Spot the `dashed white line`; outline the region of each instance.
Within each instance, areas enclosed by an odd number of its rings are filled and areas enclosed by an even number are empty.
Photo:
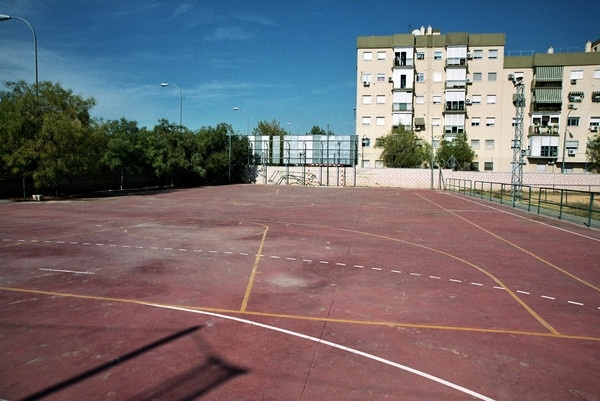
[[[459,283],[463,282],[462,281],[457,279],[449,279],[449,281]]]
[[[438,280],[442,278],[438,276],[434,276],[430,275],[429,278],[435,279],[439,279]]]
[[[292,257],[287,257],[286,260],[294,261],[297,259]]]
[[[479,286],[483,286],[483,284],[481,283],[473,282],[469,283],[472,285]]]
[[[336,265],[339,266],[346,266],[346,264],[345,263],[337,262]]]
[[[421,274],[417,273],[410,272],[409,274],[415,276],[421,276]]]
[[[568,303],[571,304],[581,306],[585,305],[582,303],[569,300]]]
[[[403,273],[401,271],[397,270],[391,270],[392,273],[397,273],[398,274]]]
[[[45,271],[58,272],[76,274],[81,274],[92,275],[96,273],[85,271],[79,271],[67,270],[59,269],[43,268],[39,268],[39,270]]]
[[[353,267],[358,268],[364,268],[364,266],[362,265],[355,265],[357,264],[353,265]]]
[[[321,261],[318,263],[325,264],[329,264],[329,262],[327,261]]]
[[[505,290],[505,288],[503,287],[497,286],[493,286],[494,289]]]
[[[555,300],[555,297],[548,296],[544,295],[541,295],[541,297],[546,299]]]
[[[281,257],[273,255],[270,257],[273,259],[278,259]]]
[[[371,270],[382,271],[382,268],[376,267],[371,267]]]
[[[520,290],[516,290],[516,292],[521,294],[530,295],[530,292],[528,292]]]

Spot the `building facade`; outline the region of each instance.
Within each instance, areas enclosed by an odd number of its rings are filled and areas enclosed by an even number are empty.
[[[362,167],[384,167],[380,156],[382,149],[375,148],[376,139],[391,132],[393,127],[401,125],[414,131],[436,149],[442,139],[450,140],[464,132],[476,156],[473,167],[480,171],[510,172],[514,157],[515,130],[522,130],[521,148],[523,171],[529,172],[582,172],[586,167],[586,139],[598,132],[600,124],[600,54],[597,42],[586,44],[586,51],[578,53],[554,53],[550,48],[548,53],[525,56],[504,56],[505,34],[440,33],[428,27],[403,35],[359,37],[357,41],[357,71],[356,134],[361,140],[359,163]],[[524,84],[523,121],[518,125],[515,97],[517,82]]]

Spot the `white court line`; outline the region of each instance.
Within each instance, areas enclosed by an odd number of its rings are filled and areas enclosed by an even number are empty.
[[[58,269],[44,268],[40,268],[37,270],[56,272],[68,273],[77,274],[82,274],[93,275],[96,273],[84,271],[78,271],[66,270]]]
[[[182,311],[212,316],[247,324],[286,334],[304,339],[335,348],[361,356],[374,360],[399,369],[404,370],[446,386],[485,401],[494,401],[493,399],[461,386],[432,375],[415,369],[374,355],[325,340],[273,326],[244,319],[205,311],[190,309],[179,307],[140,302],[140,304],[167,309]]]

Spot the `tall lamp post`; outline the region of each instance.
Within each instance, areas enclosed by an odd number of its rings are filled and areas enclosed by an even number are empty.
[[[578,109],[572,104],[568,105],[569,110],[566,121],[565,127],[565,131],[563,141],[562,157],[561,170],[561,174],[564,173],[565,169],[565,162],[566,140],[568,133],[568,129],[567,129],[569,122],[568,124],[570,113],[573,111]]]
[[[177,88],[179,92],[180,97],[179,108],[179,120],[180,132],[181,132],[183,127],[182,122],[182,92],[179,86],[175,84],[163,82],[163,83],[160,84],[162,87],[173,86]]]
[[[233,107],[234,112],[235,111],[239,111],[240,110],[245,112],[246,113],[247,121],[246,132],[246,136],[249,136],[249,115],[247,111],[247,110],[244,109],[239,107]]]
[[[34,46],[35,68],[35,78],[36,88],[39,80],[38,67],[38,59],[37,42],[37,38],[36,33],[32,25],[25,19],[21,17],[2,14],[0,14],[0,22],[12,19],[18,19],[22,21],[28,25],[32,32],[33,36]]]

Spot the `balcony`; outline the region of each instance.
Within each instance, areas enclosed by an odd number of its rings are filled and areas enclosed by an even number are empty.
[[[467,62],[465,57],[462,58],[458,57],[456,58],[447,58],[446,61],[446,67],[453,67],[460,66],[464,66],[468,63]]]
[[[530,126],[528,136],[557,136],[560,134],[558,125],[549,125],[545,126]]]
[[[412,103],[393,103],[393,110],[394,112],[403,111],[412,111]]]
[[[467,80],[465,79],[461,80],[447,80],[446,83],[446,88],[449,89],[455,89],[466,88]]]
[[[444,107],[445,112],[456,113],[464,113],[465,111],[465,101],[446,101],[445,104],[445,109]]]
[[[412,68],[414,67],[413,58],[408,58],[396,57],[394,60],[394,67],[397,68],[401,68],[405,67]]]

